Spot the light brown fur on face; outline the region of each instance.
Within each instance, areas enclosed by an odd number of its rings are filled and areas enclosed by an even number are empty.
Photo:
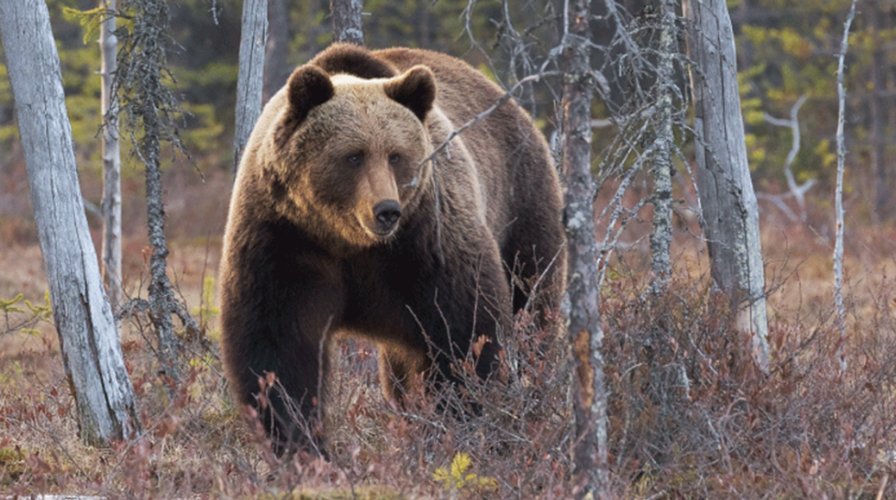
[[[382,201],[395,200],[403,210],[417,198],[420,184],[410,185],[418,173],[419,163],[429,156],[432,150],[426,129],[412,110],[388,97],[385,90],[391,86],[398,86],[416,72],[411,72],[391,79],[364,80],[346,75],[331,77],[335,96],[310,111],[304,122],[298,126],[290,143],[282,152],[283,160],[270,166],[275,177],[284,179],[283,183],[295,187],[288,194],[293,206],[284,208],[286,213],[306,224],[310,221],[320,221],[315,225],[322,244],[342,249],[358,249],[387,241],[402,223],[385,232],[378,229],[374,209]],[[424,77],[433,75],[427,69]]]
[[[450,56],[421,50],[393,49],[372,52],[355,46],[336,44],[294,71],[286,86],[268,102],[251,136],[241,164],[231,202],[221,265],[222,353],[228,376],[240,404],[255,405],[259,374],[275,372],[284,390],[270,395],[269,404],[261,409],[269,432],[282,451],[311,448],[305,435],[290,423],[273,417],[285,415],[285,396],[297,401],[303,418],[314,420],[325,403],[328,362],[321,348],[340,333],[364,336],[380,345],[381,381],[386,398],[399,400],[421,380],[438,386],[463,382],[452,367],[469,353],[473,341],[485,339],[475,364],[476,374],[487,379],[499,357],[498,331],[509,333],[512,315],[527,303],[532,285],[541,279],[533,310],[539,315],[558,308],[565,272],[559,184],[544,140],[525,112],[510,100],[436,152],[452,132],[498,101],[504,92],[474,69]]]
[[[378,228],[374,209],[382,202],[395,201],[401,209],[405,209],[417,190],[409,185],[416,174],[419,163],[429,156],[431,149],[426,131],[422,123],[412,110],[387,97],[386,88],[400,84],[410,77],[406,74],[399,77],[386,80],[364,80],[347,75],[338,75],[332,78],[337,93],[332,103],[335,113],[356,117],[351,121],[358,134],[351,134],[351,139],[344,142],[337,136],[330,139],[334,150],[327,155],[337,161],[357,154],[361,162],[357,166],[356,191],[353,196],[355,203],[352,213],[369,237],[372,244],[384,241],[396,232],[401,223],[387,231]],[[327,104],[320,108],[325,111]]]

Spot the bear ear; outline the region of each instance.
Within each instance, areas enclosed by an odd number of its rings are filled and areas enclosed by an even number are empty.
[[[436,88],[435,77],[432,71],[425,66],[416,65],[402,75],[386,82],[384,88],[386,95],[390,98],[410,109],[422,123],[425,118],[426,114],[431,110],[436,96]]]
[[[313,108],[326,102],[334,96],[335,90],[328,74],[322,69],[314,65],[305,65],[295,70],[288,80],[288,98],[291,112],[297,116],[300,116],[299,121],[303,120]]]
[[[328,74],[319,67],[312,65],[305,65],[296,69],[289,78],[287,85],[287,96],[289,107],[285,120],[280,126],[276,133],[276,142],[282,147],[308,115],[312,109],[330,100],[335,94],[334,87]]]

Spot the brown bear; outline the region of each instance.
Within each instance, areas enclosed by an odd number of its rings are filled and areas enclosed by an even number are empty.
[[[221,265],[222,351],[227,374],[239,404],[257,405],[261,377],[273,372],[286,393],[274,391],[261,409],[272,440],[280,451],[307,449],[315,443],[291,423],[283,397],[292,398],[304,419],[313,423],[321,414],[328,370],[327,347],[338,334],[353,334],[372,340],[378,345],[381,383],[386,397],[398,400],[415,380],[425,379],[436,386],[459,380],[454,362],[467,356],[478,339],[476,374],[487,378],[497,359],[499,332],[509,333],[512,314],[525,306],[537,282],[540,310],[557,309],[565,271],[564,233],[561,223],[561,191],[546,142],[525,111],[509,99],[445,144],[452,133],[501,100],[505,92],[459,59],[430,51],[399,48],[375,51],[337,43],[294,71],[286,85],[266,105],[252,133],[240,165],[230,206]]]

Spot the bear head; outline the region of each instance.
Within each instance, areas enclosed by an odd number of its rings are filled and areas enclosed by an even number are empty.
[[[418,201],[430,169],[428,159],[433,150],[425,123],[432,109],[436,95],[435,76],[426,66],[416,66],[396,77],[385,79],[362,79],[346,74],[331,75],[316,65],[306,64],[292,73],[280,99],[284,100],[269,139],[276,158],[267,165],[271,193],[289,217],[326,247],[337,247],[344,251],[363,248],[389,241]]]

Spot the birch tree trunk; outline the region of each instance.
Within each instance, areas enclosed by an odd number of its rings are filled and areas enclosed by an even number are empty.
[[[673,101],[671,88],[674,76],[674,58],[677,51],[675,19],[675,0],[660,0],[660,44],[658,52],[659,57],[656,90],[657,94],[656,139],[654,144],[653,165],[654,189],[652,200],[654,208],[652,229],[650,240],[652,270],[654,275],[651,291],[657,294],[664,291],[672,273],[670,255],[670,249],[672,237],[672,156],[675,145],[672,124]]]
[[[234,143],[234,164],[232,169],[233,177],[236,177],[241,156],[253,128],[261,112],[264,81],[264,71],[265,51],[268,35],[268,18],[267,14],[268,0],[244,0],[242,18],[237,91],[236,117]]]
[[[333,33],[335,42],[347,42],[359,45],[364,45],[362,26],[362,13],[363,9],[362,0],[331,0],[331,11],[333,19]]]
[[[76,403],[81,440],[88,444],[102,447],[112,440],[130,438],[138,429],[133,392],[124,363],[112,311],[104,293],[96,255],[89,232],[78,181],[70,124],[66,112],[59,59],[51,28],[48,10],[44,0],[0,0],[0,29],[16,106],[21,140],[25,155],[30,192],[50,289],[51,300],[65,368]]]
[[[734,309],[742,309],[737,318],[737,327],[750,335],[753,360],[764,373],[769,370],[764,272],[758,221],[758,208],[748,166],[737,78],[735,46],[730,18],[725,0],[684,0],[683,6],[690,25],[687,38],[689,56],[696,66],[690,71],[696,111],[695,119],[697,178],[702,210],[702,222],[711,261],[711,274],[718,287],[728,296]]]
[[[103,176],[104,180],[102,204],[103,226],[102,253],[103,273],[113,313],[117,313],[122,301],[121,211],[120,152],[118,116],[118,109],[113,106],[112,85],[116,68],[116,60],[118,44],[114,32],[116,28],[116,19],[114,15],[107,15],[100,26],[101,70],[102,87],[101,92],[101,109],[104,119],[102,135],[103,157]],[[117,0],[101,0],[100,5],[112,11],[116,9]]]
[[[571,308],[568,327],[576,366],[574,408],[576,438],[574,447],[575,479],[582,496],[602,497],[607,488],[607,410],[602,358],[600,352],[603,334],[600,325],[597,256],[593,202],[594,182],[591,170],[591,114],[592,82],[589,53],[590,33],[590,0],[566,0],[564,16],[564,49],[561,63],[564,74],[562,127],[564,135],[562,154],[562,166],[567,186],[565,213],[569,251],[568,274],[568,290]]]
[[[844,30],[838,60],[837,82],[838,98],[838,122],[836,135],[837,147],[837,170],[835,194],[835,208],[836,228],[835,247],[833,255],[835,279],[834,287],[835,303],[837,311],[836,321],[840,334],[840,341],[837,353],[841,373],[847,369],[846,355],[844,346],[846,334],[845,314],[842,291],[843,276],[844,232],[844,211],[842,203],[844,167],[846,153],[844,136],[846,97],[844,82],[845,57],[848,47],[848,38],[851,25],[855,16],[856,0],[852,0],[851,7],[844,25]]]

